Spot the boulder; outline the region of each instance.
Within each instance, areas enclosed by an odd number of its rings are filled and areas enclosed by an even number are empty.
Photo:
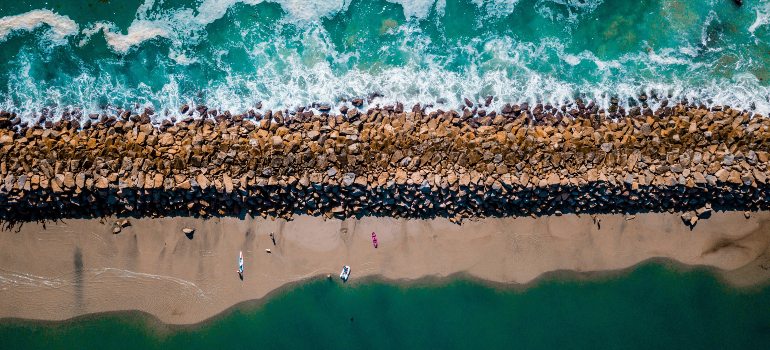
[[[158,144],[163,147],[167,147],[173,145],[175,141],[174,136],[170,133],[162,133],[158,141]]]
[[[353,173],[346,173],[343,178],[343,180],[342,182],[345,187],[349,186],[353,184],[356,178],[356,175]]]
[[[449,172],[446,179],[448,184],[450,185],[454,185],[457,181],[458,179],[457,175],[453,172]]]
[[[646,137],[650,135],[652,130],[651,125],[648,123],[643,123],[641,126],[640,130],[642,134],[642,135]]]
[[[109,180],[105,177],[99,177],[96,181],[95,186],[100,189],[106,189],[109,185]]]
[[[397,184],[402,185],[406,184],[408,177],[406,172],[402,169],[398,169],[396,172],[395,176],[395,180]]]
[[[728,179],[730,175],[730,171],[729,173],[726,169],[720,169],[714,174],[719,182],[727,182]]]
[[[223,176],[223,184],[225,188],[226,193],[232,193],[232,192],[234,188],[233,179],[229,176],[226,174],[224,175]]]
[[[741,184],[742,182],[741,173],[736,170],[732,170],[734,171],[731,171],[728,177],[727,182],[735,184]]]
[[[711,212],[711,208],[710,204],[707,204],[706,206],[698,208],[695,212],[698,217],[701,217]]]
[[[0,137],[0,145],[9,145],[13,143],[13,137],[10,135],[3,135],[1,136]]]
[[[83,188],[85,187],[85,182],[86,178],[84,173],[78,173],[75,177],[75,182],[77,187],[82,189]]]
[[[202,190],[206,190],[209,187],[210,183],[206,177],[202,174],[199,174],[196,178],[196,180],[198,184]]]
[[[558,175],[554,173],[550,173],[552,174],[549,174],[546,180],[546,182],[548,186],[556,186],[560,184],[560,179]]]
[[[729,153],[726,153],[722,162],[722,165],[727,166],[732,166],[734,162],[734,155]]]
[[[461,174],[459,178],[459,185],[462,186],[467,186],[469,185],[471,181],[471,177],[470,174],[466,173],[465,174]]]
[[[271,139],[271,143],[273,147],[278,148],[282,146],[283,144],[283,139],[279,136],[273,136]]]

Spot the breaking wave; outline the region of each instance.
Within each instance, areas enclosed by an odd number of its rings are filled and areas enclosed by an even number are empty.
[[[30,10],[0,18],[0,109],[16,111],[30,121],[41,108],[82,108],[86,114],[116,107],[135,108],[152,107],[170,114],[158,113],[158,118],[173,117],[181,104],[204,104],[220,110],[244,111],[261,102],[265,109],[291,109],[316,103],[342,105],[355,98],[364,97],[368,106],[396,103],[430,105],[432,109],[458,109],[466,97],[478,101],[494,95],[490,108],[499,109],[506,103],[538,102],[561,104],[578,98],[593,100],[606,109],[614,97],[624,106],[640,103],[634,99],[642,93],[652,97],[648,102],[653,108],[658,101],[687,99],[710,105],[727,105],[764,114],[770,112],[768,77],[770,66],[769,28],[770,4],[754,2],[737,8],[728,1],[645,0],[640,2],[575,0],[323,0],[243,0],[163,1],[147,0],[132,7],[119,10],[109,3],[95,3],[95,7],[103,6],[105,13],[85,14],[74,4],[51,10],[43,1],[27,1]],[[107,16],[121,10],[124,16]]]

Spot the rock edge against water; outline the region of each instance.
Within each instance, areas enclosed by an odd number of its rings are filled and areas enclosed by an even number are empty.
[[[279,112],[235,114],[182,106],[181,113],[191,115],[175,124],[166,120],[161,126],[151,124],[149,109],[140,115],[125,111],[116,116],[94,116],[82,125],[67,115],[54,124],[42,117],[36,125],[26,126],[12,113],[0,112],[0,219],[12,222],[68,217],[115,215],[239,215],[247,212],[257,215],[288,218],[300,214],[346,217],[372,215],[399,217],[446,217],[455,222],[471,217],[555,214],[563,212],[589,212],[695,210],[709,204],[738,209],[767,208],[770,197],[767,168],[770,119],[726,107],[709,108],[682,103],[657,109],[606,112],[580,103],[573,109],[506,105],[500,113],[464,108],[462,114],[456,111],[426,113],[417,106],[406,114],[400,105],[362,111],[344,108],[341,115],[300,110],[292,117]]]

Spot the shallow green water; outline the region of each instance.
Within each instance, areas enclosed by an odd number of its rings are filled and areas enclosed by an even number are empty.
[[[28,114],[47,105],[84,107],[90,113],[104,108],[149,106],[174,112],[182,103],[203,103],[215,108],[241,112],[262,101],[266,108],[294,108],[315,102],[340,105],[353,98],[379,94],[370,104],[395,102],[433,104],[433,108],[456,109],[466,96],[477,101],[489,95],[497,96],[491,108],[498,109],[507,102],[563,102],[579,97],[595,100],[605,108],[614,95],[625,105],[642,91],[662,98],[685,99],[711,104],[725,104],[766,114],[770,111],[770,1],[748,0],[739,8],[730,0],[201,0],[18,0],[0,2],[0,107]]]
[[[170,327],[158,324],[146,316],[126,315],[97,316],[56,324],[0,321],[0,344],[7,349],[47,348],[178,349],[244,348],[259,349],[303,348],[354,349],[423,349],[482,348],[593,349],[611,348],[638,349],[766,349],[770,339],[770,287],[752,291],[738,291],[721,284],[705,270],[683,271],[656,263],[641,266],[627,274],[589,279],[580,277],[550,276],[526,289],[494,288],[463,279],[401,286],[372,281],[344,285],[336,281],[318,280],[290,288],[268,298],[266,302],[243,305],[201,325],[189,327]]]

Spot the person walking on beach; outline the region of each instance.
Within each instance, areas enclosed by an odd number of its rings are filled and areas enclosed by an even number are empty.
[[[272,232],[271,231],[270,236],[272,241],[275,246],[276,244],[274,236],[274,233]]]

